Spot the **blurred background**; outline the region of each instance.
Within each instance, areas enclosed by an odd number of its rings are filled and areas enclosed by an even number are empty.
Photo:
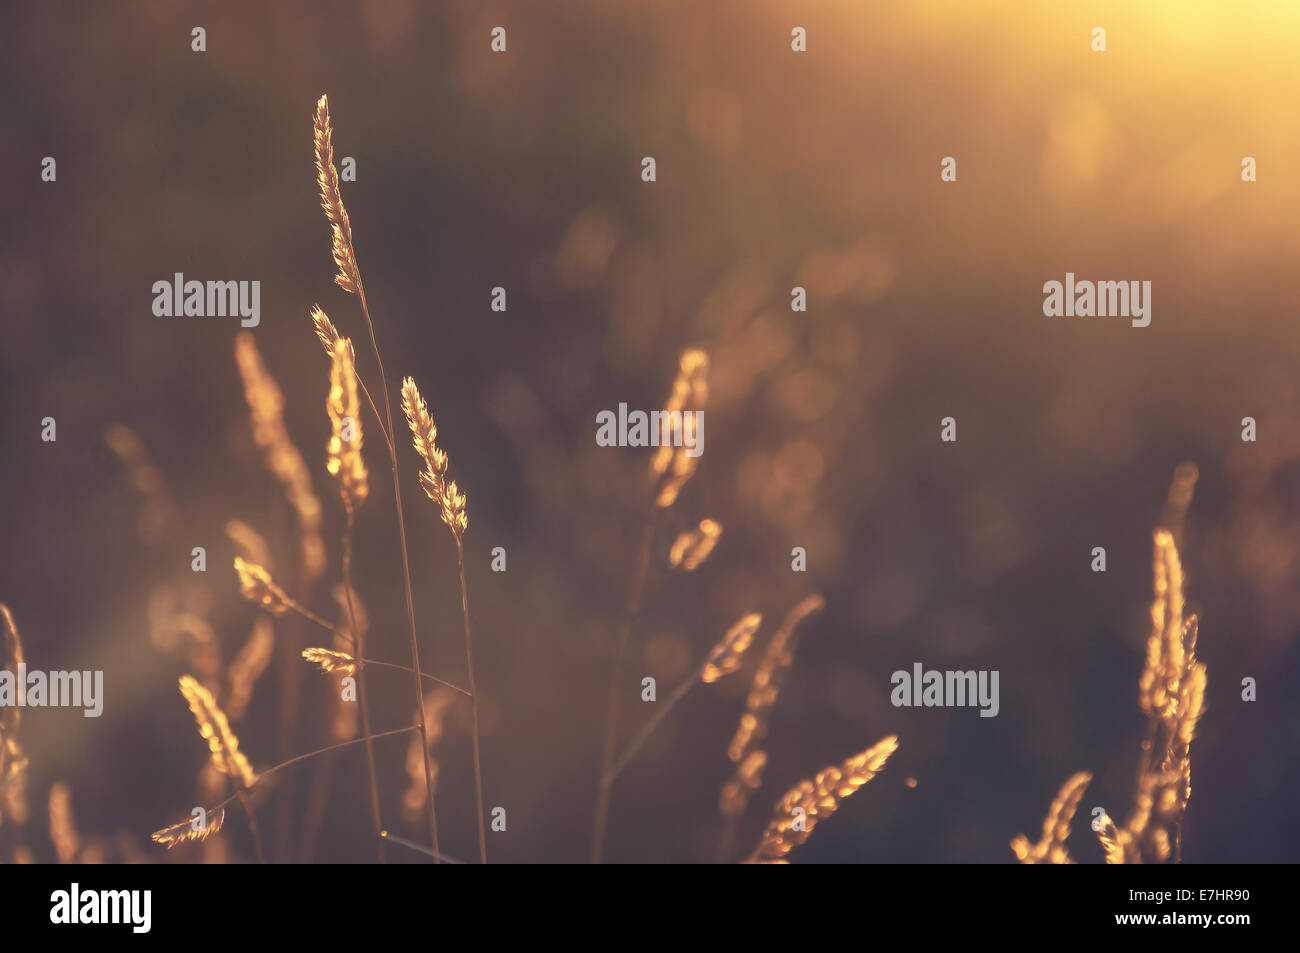
[[[1183,839],[1187,862],[1294,860],[1300,661],[1300,335],[1292,311],[1300,189],[1299,7],[1292,3],[576,3],[7,4],[0,18],[0,309],[0,599],[13,609],[32,669],[103,669],[104,717],[51,709],[24,712],[27,818],[6,816],[0,851],[54,861],[45,805],[52,784],[66,782],[82,839],[108,859],[249,861],[252,845],[240,810],[210,842],[165,853],[147,838],[203,802],[205,749],[177,687],[178,675],[235,659],[262,614],[238,595],[229,520],[263,534],[275,577],[313,611],[335,621],[344,511],[325,468],[327,367],[307,314],[317,302],[357,344],[359,372],[379,389],[356,299],[337,289],[312,165],[312,106],[329,94],[336,156],[356,158],[357,179],[342,186],[393,398],[402,375],[417,378],[470,509],[467,542],[487,805],[507,808],[508,830],[487,835],[492,861],[586,860],[615,634],[632,579],[638,522],[650,496],[649,451],[595,446],[597,410],[662,406],[684,347],[710,353],[706,446],[699,471],[657,527],[648,602],[631,639],[621,737],[645,721],[639,679],[655,675],[662,697],[744,611],[765,613],[759,641],[741,672],[688,694],[616,783],[606,859],[689,863],[717,858],[728,745],[765,640],[796,601],[822,593],[772,717],[766,776],[739,828],[739,847],[752,845],[787,787],[895,732],[901,745],[887,767],[792,855],[795,862],[1013,862],[1009,838],[1038,832],[1056,788],[1076,770],[1094,771],[1069,846],[1081,863],[1102,859],[1086,821],[1095,805],[1126,819],[1145,725],[1136,701],[1151,601],[1151,538],[1179,463],[1200,469],[1181,544],[1209,682]],[[303,591],[295,514],[255,445],[233,350],[238,318],[154,318],[152,284],[178,271],[193,279],[260,280],[262,319],[253,334],[319,496],[328,567]],[[354,745],[328,762],[283,771],[257,807],[270,855],[282,860],[373,860],[363,753]],[[293,658],[319,631],[280,618],[273,657],[234,729],[258,770],[331,741],[332,681]],[[424,668],[465,683],[454,541],[417,485],[417,460],[402,431],[399,457]],[[410,664],[392,494],[380,435],[366,416],[372,492],[355,530],[354,586],[369,615],[371,656]],[[436,748],[441,847],[454,857],[476,856],[468,705],[449,704]],[[1041,285],[1065,274],[1153,282],[1153,323],[1043,317]],[[920,660],[927,668],[1000,670],[1001,710],[892,708],[889,675]],[[427,836],[402,814],[409,745],[403,737],[375,742],[385,825],[416,842]],[[725,527],[711,559],[689,576],[667,571],[674,535],[708,516]],[[408,676],[371,673],[374,730],[411,724]],[[958,442],[938,441],[943,416],[958,418]],[[957,158],[958,182],[940,182],[941,157]],[[1240,181],[1245,155],[1257,157],[1259,182]],[[790,312],[794,285],[807,288],[808,312]],[[1092,547],[1107,548],[1108,572],[1090,571]],[[207,573],[190,571],[192,547],[207,548]],[[641,157],[656,157],[657,182],[641,182]],[[494,26],[507,28],[507,53],[489,50]],[[792,27],[807,29],[807,53],[790,51]],[[40,181],[42,157],[57,158],[57,182]],[[508,311],[489,310],[492,287],[507,289]],[[793,546],[807,549],[807,573],[790,571]],[[1246,676],[1260,680],[1258,702],[1240,700]],[[1241,442],[1244,416],[1258,420],[1258,442]],[[506,548],[508,571],[489,570],[494,546]],[[1107,52],[1090,51],[1094,26],[1107,29]],[[40,441],[45,416],[57,418],[57,442]],[[205,28],[207,52],[191,52],[192,27]]]

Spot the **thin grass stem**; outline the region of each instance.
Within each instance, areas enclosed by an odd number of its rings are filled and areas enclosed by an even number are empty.
[[[458,564],[466,645],[466,656],[471,698],[472,719],[473,762],[476,799],[480,863],[487,864],[486,856],[484,814],[484,804],[480,760],[479,715],[477,692],[475,678],[463,545],[460,533],[454,532],[457,549]]]
[[[365,666],[358,671],[358,691],[367,766],[372,825],[377,841],[378,860],[380,864],[385,863],[383,844],[378,835],[383,828],[380,811],[377,776],[371,734]],[[356,649],[357,656],[362,656],[364,652],[363,637],[356,624],[351,585],[351,555],[354,520],[353,508],[345,495],[346,525],[344,536],[342,573],[344,589],[349,618],[349,626]]]
[[[590,860],[594,865],[600,863],[603,852],[610,802],[610,785],[604,781],[612,766],[617,735],[618,704],[627,648],[634,619],[640,614],[642,599],[648,574],[655,527],[654,516],[656,511],[652,508],[644,518],[636,565],[624,620],[618,635],[611,677],[605,728],[602,759],[599,777]]]

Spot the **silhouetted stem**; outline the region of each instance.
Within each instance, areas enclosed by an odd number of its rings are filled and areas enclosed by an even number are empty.
[[[390,458],[402,561],[405,603],[410,632],[410,645],[412,660],[412,672],[425,772],[427,812],[435,863],[438,862],[439,845],[434,798],[434,781],[426,728],[426,717],[420,671],[418,639],[414,614],[412,588],[396,451],[392,437],[395,433],[386,377],[358,268],[357,291],[379,372],[382,391],[385,399],[386,431],[390,438],[387,442]]]
[[[645,742],[671,711],[700,679],[701,666],[679,684],[638,733],[622,754],[609,770],[602,782],[610,786]]]
[[[453,532],[456,541],[466,645],[466,656],[471,698],[472,713],[473,762],[476,797],[480,863],[486,864],[484,813],[483,793],[480,763],[479,716],[473,658],[467,589],[462,538],[459,533]]]
[[[376,837],[379,863],[385,863],[383,845],[378,836],[383,827],[381,819],[377,777],[371,736],[365,671],[363,665],[358,671],[358,690],[367,765],[373,830]],[[364,646],[362,635],[356,624],[352,595],[350,571],[351,565],[351,548],[354,517],[352,506],[345,497],[346,521],[343,552],[343,583],[349,618],[349,624],[358,657],[362,655]]]
[[[334,744],[299,755],[266,769],[255,776],[253,785],[238,790],[230,796],[210,809],[211,813],[223,808],[233,801],[257,787],[263,780],[289,766],[341,748],[363,743],[365,739],[358,738]],[[395,729],[371,735],[371,741],[416,730],[418,726],[412,726]]]
[[[619,632],[611,677],[601,766],[599,778],[590,861],[598,864],[602,856],[609,809],[610,785],[604,780],[612,765],[617,734],[618,703],[627,649],[633,621],[640,613],[643,592],[648,574],[654,531],[655,510],[651,508],[643,523],[640,546],[624,620]]]
[[[435,854],[427,848],[392,834],[387,831],[381,831],[379,835],[381,839],[390,841],[411,850],[440,860],[444,862],[455,864],[464,864],[464,861],[442,854]]]

